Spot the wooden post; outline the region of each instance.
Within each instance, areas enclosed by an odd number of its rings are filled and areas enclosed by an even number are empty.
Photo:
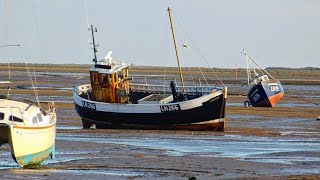
[[[236,64],[235,73],[235,78],[237,82],[237,72],[238,66]]]

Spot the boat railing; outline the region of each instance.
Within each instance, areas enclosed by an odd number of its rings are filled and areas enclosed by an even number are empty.
[[[20,111],[21,117],[23,119],[21,119],[24,125],[25,125],[25,122],[23,116],[23,111],[18,107],[7,106],[5,107],[0,107],[0,109],[10,109],[10,113],[9,117],[10,117],[12,118],[7,118],[7,120],[12,122],[13,123],[14,122],[13,118],[14,118],[12,110],[14,109],[18,109],[19,113]],[[1,111],[4,112],[6,111]]]
[[[130,89],[135,92],[146,92],[158,94],[168,93],[171,94],[171,87],[169,86],[160,85],[150,84],[130,83]],[[210,86],[203,86],[199,85],[201,86],[185,86],[185,89],[187,93],[192,94],[208,94],[215,91],[221,90],[223,89],[214,85]],[[78,86],[74,88],[75,93],[78,94],[87,93],[91,91],[91,85],[89,84],[84,85]],[[178,92],[182,92],[182,87],[180,86],[176,86],[176,91]]]
[[[146,92],[158,94],[167,93],[171,93],[171,90],[170,86],[158,85],[150,84],[146,84],[130,83],[130,87],[132,91],[137,92]],[[214,91],[220,90],[223,89],[215,86],[184,86],[187,93],[192,94],[208,94]],[[176,86],[176,91],[178,92],[182,92],[182,86]]]

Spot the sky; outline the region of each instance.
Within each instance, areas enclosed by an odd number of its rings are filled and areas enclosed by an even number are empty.
[[[0,48],[0,63],[15,62],[74,64],[92,64],[93,52],[90,45],[91,37],[87,26],[92,24],[98,31],[95,38],[98,45],[98,59],[103,59],[108,51],[112,51],[112,58],[137,65],[156,66],[177,66],[167,9],[169,5],[172,9],[173,19],[178,48],[182,66],[213,67],[226,68],[245,67],[246,63],[242,48],[248,50],[258,63],[264,67],[289,67],[293,68],[310,67],[320,67],[320,10],[320,0],[192,0],[160,0],[156,1],[146,0],[18,0],[0,0],[0,46],[11,44],[20,44],[20,49],[16,47],[10,47]]]

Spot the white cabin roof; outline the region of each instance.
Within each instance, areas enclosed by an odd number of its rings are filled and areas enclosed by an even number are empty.
[[[3,109],[6,108],[10,107],[14,108],[18,108],[22,110],[23,111],[30,105],[27,103],[17,101],[5,99],[0,99],[0,109],[3,108]]]
[[[116,72],[120,71],[125,68],[129,66],[119,60],[113,60],[111,61],[105,61],[99,62],[94,66],[91,69],[90,67],[90,71],[93,71],[104,74],[114,74]]]
[[[29,103],[22,102],[13,100],[5,99],[0,99],[0,112],[6,114],[7,116],[13,114],[13,115],[22,119],[25,119],[21,116],[28,117],[33,116],[40,111],[39,107],[36,106]]]

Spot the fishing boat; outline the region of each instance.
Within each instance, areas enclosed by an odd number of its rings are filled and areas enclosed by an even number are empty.
[[[265,69],[260,66],[246,50],[242,50],[246,58],[247,64],[247,70],[248,90],[247,99],[244,103],[245,107],[249,107],[250,105],[253,107],[274,107],[284,95],[284,91],[280,81],[273,78]]]
[[[37,168],[43,166],[45,161],[49,156],[53,159],[55,152],[56,120],[56,111],[54,102],[49,102],[47,107],[41,107],[39,101],[36,103],[30,101],[16,100],[8,98],[10,87],[10,81],[1,81],[0,84],[3,85],[9,84],[8,89],[8,94],[7,96],[3,95],[0,96],[0,145],[9,144],[11,150],[11,154],[16,163],[21,167],[26,168]]]
[[[181,83],[180,87],[173,81],[166,85],[160,84],[151,84],[133,83],[129,73],[130,66],[119,60],[114,60],[111,56],[112,51],[108,53],[104,59],[97,61],[96,51],[97,53],[94,37],[94,30],[92,24],[90,29],[92,36],[94,55],[94,66],[89,70],[90,74],[90,84],[75,86],[73,91],[75,108],[80,117],[82,118],[83,128],[137,129],[192,130],[225,131],[225,109],[227,94],[227,87],[207,86],[185,86],[181,69],[171,16],[171,11],[168,7],[168,12],[170,20],[175,49]]]

